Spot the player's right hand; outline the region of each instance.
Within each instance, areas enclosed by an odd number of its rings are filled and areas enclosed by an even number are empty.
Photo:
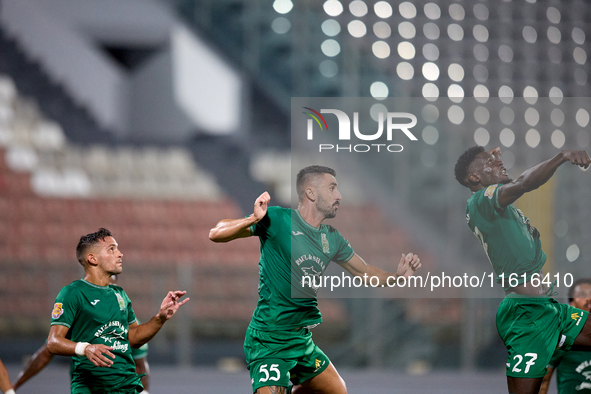
[[[260,195],[255,201],[254,206],[253,216],[259,221],[266,215],[268,203],[269,203],[271,198],[268,192],[266,191]]]
[[[565,159],[575,165],[577,165],[584,169],[588,169],[591,164],[591,159],[586,151],[564,150],[560,153],[562,153]]]
[[[98,344],[94,345],[88,345],[84,351],[85,355],[95,366],[102,367],[109,367],[113,364],[114,354],[109,351],[113,348],[102,344]],[[106,357],[109,356],[110,358]]]
[[[421,267],[420,259],[417,255],[412,253],[408,253],[407,255],[402,254],[401,259],[398,266],[397,272],[396,272],[398,276],[403,276],[407,278],[414,275],[415,271]]]

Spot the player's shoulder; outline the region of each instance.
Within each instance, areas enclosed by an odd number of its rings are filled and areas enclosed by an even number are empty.
[[[495,193],[500,185],[498,184],[494,184],[486,187],[473,193],[471,197],[468,200],[467,204],[470,206],[476,205],[486,200],[493,200]]]
[[[267,208],[267,217],[273,221],[274,220],[276,221],[280,219],[284,220],[288,220],[292,217],[291,216],[293,210],[288,208],[284,208],[280,206],[271,206]]]
[[[110,284],[107,286],[112,289],[119,292],[124,292],[124,289],[121,287],[115,284]]]
[[[129,297],[126,292],[122,287],[115,284],[109,284],[108,287],[116,293],[127,298],[129,298]]]
[[[82,279],[74,281],[67,285],[61,288],[58,297],[63,298],[73,299],[84,292],[84,283]]]
[[[69,284],[63,287],[62,290],[63,291],[77,291],[83,288],[84,288],[85,285],[83,280],[82,279],[78,279],[78,280],[73,281]]]
[[[340,234],[340,233],[336,228],[329,224],[321,224],[321,231],[324,231],[330,234],[337,233],[335,234]]]
[[[290,213],[291,209],[287,208],[284,208],[280,206],[269,206],[267,209],[267,214],[280,215],[287,214],[285,213]]]

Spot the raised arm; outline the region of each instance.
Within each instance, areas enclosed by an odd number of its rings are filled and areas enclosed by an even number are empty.
[[[263,192],[255,201],[253,214],[245,218],[237,219],[225,219],[218,222],[216,226],[209,231],[209,238],[214,242],[227,242],[238,238],[242,238],[251,236],[250,226],[257,223],[266,215],[268,203],[270,202],[270,196],[268,192]]]
[[[413,275],[415,271],[421,267],[420,260],[416,254],[409,253],[405,256],[403,253],[396,272],[397,273],[392,273],[366,263],[359,255],[355,254],[350,260],[339,265],[353,275],[362,277],[366,275],[370,277],[375,276],[379,278],[379,286],[387,284],[388,277],[392,277],[396,278],[400,276],[408,277]]]
[[[187,291],[170,291],[162,302],[159,312],[149,321],[140,325],[136,322],[135,322],[129,326],[128,337],[129,342],[132,347],[139,347],[153,338],[162,327],[164,323],[168,320],[177,312],[178,308],[188,302],[190,298],[188,298],[178,303],[179,299],[185,295]]]
[[[588,168],[591,163],[589,155],[584,151],[564,150],[552,158],[541,163],[525,171],[516,179],[500,187],[498,193],[498,202],[502,209],[516,201],[520,197],[527,192],[535,190],[547,182],[552,176],[558,167],[566,162],[570,162],[583,168]]]
[[[18,388],[44,368],[52,360],[53,356],[49,351],[46,344],[45,344],[36,351],[27,363],[24,368],[19,374],[16,381],[13,386],[14,390],[18,390]]]
[[[95,366],[104,367],[109,367],[113,364],[114,354],[109,351],[113,349],[103,344],[92,345],[82,342],[76,342],[66,339],[66,335],[69,330],[68,327],[61,325],[52,325],[50,331],[47,343],[47,347],[50,353],[54,355],[73,356],[78,355],[80,356],[85,355]]]

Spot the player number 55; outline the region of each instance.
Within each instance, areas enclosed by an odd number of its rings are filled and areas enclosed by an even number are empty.
[[[269,380],[274,381],[278,381],[280,378],[280,372],[277,367],[280,365],[278,364],[271,364],[271,366],[267,372],[266,366],[267,368],[267,364],[265,364],[260,366],[259,372],[265,374],[265,375],[264,379],[263,377],[259,379],[259,382],[265,382]],[[274,373],[277,375],[275,376],[270,376],[270,372]]]

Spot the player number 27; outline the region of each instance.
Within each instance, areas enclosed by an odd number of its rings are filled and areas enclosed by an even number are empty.
[[[530,360],[525,363],[526,367],[524,373],[528,373],[531,366],[535,364],[535,361],[538,357],[536,353],[527,353],[526,352],[525,357],[531,357]],[[513,366],[512,372],[521,372],[521,368],[517,368],[521,363],[523,360],[523,356],[519,355],[515,355],[513,359],[518,359],[517,363]]]
[[[280,365],[278,364],[271,364],[271,365],[268,372],[266,368],[268,364],[265,364],[260,366],[259,372],[265,374],[265,377],[261,377],[258,382],[265,382],[269,380],[274,381],[278,381],[280,378],[280,372],[277,367]],[[270,376],[269,372],[274,373],[277,375],[275,376]]]

